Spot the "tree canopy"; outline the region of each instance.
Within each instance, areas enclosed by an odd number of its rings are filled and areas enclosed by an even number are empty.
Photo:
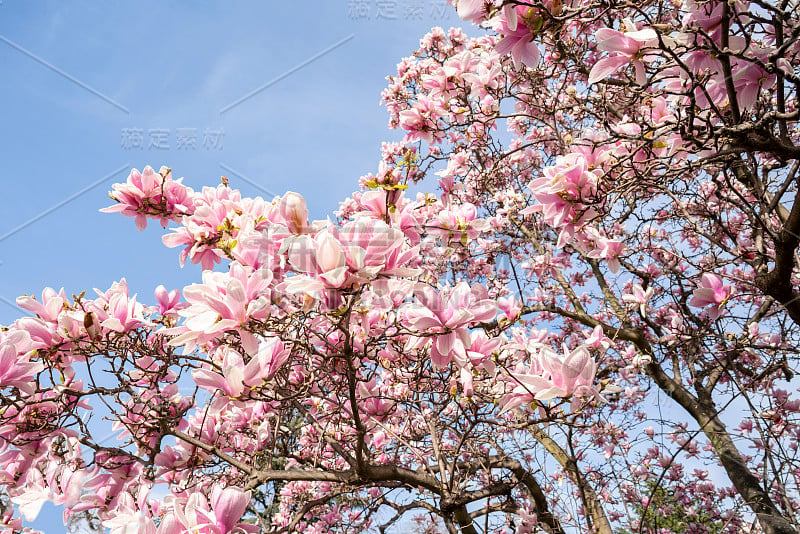
[[[274,199],[245,198],[226,181],[194,192],[165,168],[132,170],[126,182],[114,185],[108,210],[165,227],[164,245],[180,250],[179,261],[202,264],[202,279],[180,290],[158,287],[150,305],[131,295],[124,279],[92,294],[71,295],[51,289],[16,301],[36,317],[21,318],[0,331],[0,480],[5,492],[2,521],[8,532],[22,532],[46,499],[64,507],[66,516],[88,513],[113,533],[386,532],[415,518],[421,531],[457,533],[800,533],[798,351],[800,337],[798,147],[800,9],[795,0],[491,1],[459,0],[454,6],[473,32],[435,28],[398,65],[381,97],[403,141],[382,144],[379,168],[359,180],[332,218],[311,221],[304,197],[292,191]],[[100,440],[99,421],[111,422],[115,440]]]

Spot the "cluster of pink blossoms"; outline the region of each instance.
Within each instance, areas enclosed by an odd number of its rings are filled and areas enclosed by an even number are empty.
[[[118,203],[100,210],[107,213],[120,212],[127,217],[135,217],[136,226],[140,230],[145,230],[147,223],[147,218],[155,216],[160,219],[161,227],[166,227],[169,221],[177,222],[184,215],[191,215],[194,210],[193,200],[194,192],[182,184],[182,179],[174,180],[171,173],[171,169],[163,166],[157,174],[150,166],[146,166],[141,174],[137,169],[132,169],[125,183],[114,184],[110,197]]]
[[[561,355],[547,347],[541,347],[533,352],[530,364],[526,372],[522,363],[515,372],[509,373],[511,381],[516,384],[513,390],[501,400],[500,405],[503,411],[507,411],[534,400],[541,401],[559,397],[564,398],[573,397],[573,407],[577,407],[581,402],[580,397],[600,397],[594,388],[594,383],[597,366],[587,346],[581,346],[571,351],[565,346]]]
[[[35,416],[26,408],[17,424],[5,424],[7,465],[17,466],[5,479],[13,500],[27,519],[34,519],[44,499],[65,506],[65,515],[92,509],[115,534],[121,534],[134,525],[138,532],[171,532],[174,528],[218,534],[252,531],[255,527],[238,523],[250,494],[214,483],[199,492],[179,490],[187,465],[209,456],[184,435],[217,446],[222,451],[258,451],[273,431],[274,404],[260,398],[285,380],[298,386],[309,379],[290,343],[276,335],[264,335],[265,324],[290,318],[292,313],[334,313],[358,294],[375,307],[354,332],[361,341],[389,328],[406,328],[406,350],[428,354],[434,369],[443,370],[454,364],[459,371],[458,383],[467,397],[476,392],[475,373],[494,376],[499,372],[493,359],[506,342],[503,336],[491,338],[471,329],[497,319],[498,305],[481,284],[438,287],[402,279],[420,276],[420,247],[470,247],[489,226],[473,205],[446,198],[432,202],[424,195],[411,202],[388,181],[357,196],[343,224],[309,222],[305,199],[293,192],[270,203],[257,199],[244,199],[225,185],[192,193],[187,187],[179,205],[174,197],[155,197],[153,188],[176,194],[167,172],[158,184],[149,166],[142,175],[133,170],[127,184],[116,184],[115,191],[140,191],[140,197],[119,195],[120,206],[136,216],[139,229],[143,218],[180,220],[181,226],[163,239],[167,245],[185,247],[180,257],[204,264],[203,281],[179,292],[160,287],[155,290],[157,306],[147,307],[130,295],[124,279],[92,300],[47,290],[40,300],[22,296],[18,303],[37,317],[20,320],[1,338],[0,359],[6,362],[0,385],[37,400],[34,406],[38,417],[69,418],[71,411],[91,408],[86,400],[107,390],[93,376],[87,384],[75,377],[103,364],[93,352],[98,344],[116,342],[115,373],[136,387],[131,396],[119,400],[111,419],[116,438],[149,455],[157,477],[144,482],[141,464],[120,452],[96,452],[90,469],[77,455],[71,465],[55,471],[47,453],[34,462],[13,463],[9,456],[29,454],[19,442],[20,428]],[[359,384],[360,410],[372,420],[370,442],[377,445],[390,439],[384,422],[396,406],[383,400],[392,381],[388,375],[383,382],[365,381]],[[200,355],[190,367],[193,383],[216,397],[208,406],[199,406],[179,393],[180,370],[171,368],[172,347]],[[46,437],[29,438],[47,449],[60,439],[70,440],[75,454],[82,449],[73,430],[61,430]],[[43,396],[35,384],[45,370],[57,370],[66,382]],[[127,351],[141,343],[138,332],[162,355],[128,358]],[[148,496],[154,483],[170,483],[174,496],[160,502]],[[519,306],[507,298],[503,305],[505,321],[518,315]],[[164,418],[169,421],[174,442],[164,442]],[[212,271],[212,266],[227,258],[227,272]],[[396,359],[388,350],[378,357]],[[314,320],[323,328],[324,314]],[[337,343],[335,335],[324,342]],[[161,516],[158,528],[152,518]]]
[[[244,197],[227,183],[194,191],[173,178],[169,169],[134,171],[110,193],[116,204],[103,210],[133,217],[139,230],[151,219],[171,228],[162,242],[202,268],[202,279],[178,291],[157,287],[153,307],[131,294],[124,278],[92,297],[47,289],[40,298],[20,297],[18,305],[33,314],[0,330],[0,482],[9,500],[0,521],[16,534],[50,501],[64,507],[65,521],[87,511],[114,534],[188,532],[227,534],[259,531],[258,521],[280,531],[326,532],[371,529],[393,508],[398,522],[412,505],[442,519],[448,529],[469,532],[480,520],[488,532],[647,531],[649,517],[679,521],[689,531],[742,532],[755,514],[764,532],[790,532],[800,484],[800,401],[794,398],[798,309],[795,210],[784,207],[796,200],[797,108],[798,20],[785,8],[736,0],[617,7],[580,0],[528,2],[453,0],[459,16],[494,32],[471,40],[461,30],[432,29],[414,54],[402,60],[381,98],[403,140],[383,145],[377,171],[360,179],[360,190],[342,202],[334,220],[312,220],[304,197],[293,191],[272,199]],[[657,419],[649,403],[668,398],[690,423]],[[742,396],[751,412],[734,425],[720,400]],[[731,476],[733,487],[712,484],[707,470],[686,467],[717,464]],[[411,194],[435,175],[439,191]]]

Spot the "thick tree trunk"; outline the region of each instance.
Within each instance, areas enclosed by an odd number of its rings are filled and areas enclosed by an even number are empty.
[[[713,407],[704,405],[681,385],[670,378],[656,362],[648,364],[648,373],[662,390],[675,400],[696,420],[711,443],[726,472],[732,483],[744,500],[757,516],[759,523],[766,534],[798,534],[798,530],[784,517],[758,479],[751,471],[723,424],[719,419]]]
[[[570,476],[579,489],[585,510],[592,522],[595,530],[599,534],[613,534],[610,522],[594,489],[581,472],[574,458],[567,453],[561,446],[540,428],[533,426],[529,430],[535,439],[541,443],[545,448],[559,463]]]
[[[454,511],[454,518],[460,527],[462,534],[478,534],[478,533],[468,512],[466,506],[458,506]]]
[[[797,530],[781,513],[772,501],[769,495],[763,488],[760,481],[753,475],[721,421],[714,415],[706,414],[702,408],[697,418],[732,482],[742,497],[756,514],[759,522],[766,534],[797,534]]]

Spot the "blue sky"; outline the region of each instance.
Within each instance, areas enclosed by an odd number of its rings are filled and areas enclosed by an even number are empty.
[[[223,174],[246,195],[270,197],[292,189],[306,196],[314,218],[325,218],[356,186],[358,177],[376,169],[382,140],[396,139],[398,134],[387,129],[388,114],[379,104],[380,93],[398,61],[416,48],[420,38],[433,26],[461,25],[454,12],[441,0],[398,0],[273,2],[149,1],[131,2],[0,0],[0,99],[4,126],[0,131],[0,181],[2,185],[0,235],[0,324],[9,324],[22,313],[11,305],[18,294],[39,293],[45,287],[64,288],[69,294],[108,286],[123,276],[140,299],[152,303],[152,290],[162,282],[171,290],[199,279],[199,267],[178,268],[177,251],[161,246],[161,229],[151,223],[146,232],[138,232],[129,218],[97,212],[111,203],[107,195],[112,183],[123,181],[131,167],[168,165],[191,186],[216,185]],[[49,533],[64,533],[59,512],[48,506],[35,526]]]

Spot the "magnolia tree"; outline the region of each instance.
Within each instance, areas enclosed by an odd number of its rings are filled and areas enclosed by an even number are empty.
[[[151,305],[139,302],[122,280],[89,296],[51,290],[16,301],[35,316],[19,319],[0,333],[0,476],[6,532],[21,532],[46,499],[64,507],[65,520],[86,513],[113,533],[386,532],[417,522],[419,532],[573,532],[800,533],[800,401],[796,379],[800,333],[800,229],[798,109],[800,13],[796,0],[651,0],[622,4],[607,0],[457,1],[454,6],[478,37],[435,28],[390,79],[382,99],[403,141],[384,144],[378,171],[364,177],[333,218],[310,222],[304,197],[292,191],[272,200],[244,198],[226,183],[196,192],[174,179],[169,168],[133,170],[126,183],[113,186],[111,211],[133,217],[140,230],[152,219],[169,229],[162,240],[186,261],[202,264],[202,279],[178,291],[158,287]]]

